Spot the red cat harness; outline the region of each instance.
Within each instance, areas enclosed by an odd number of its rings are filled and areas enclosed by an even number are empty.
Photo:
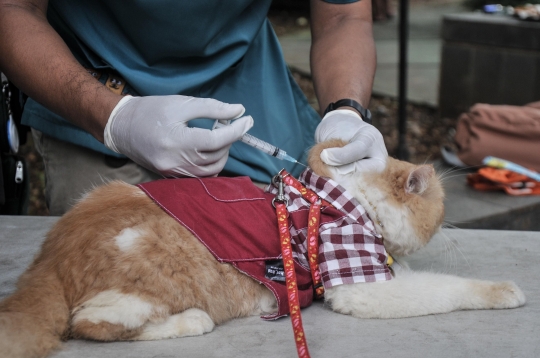
[[[252,184],[248,177],[218,178],[196,178],[166,179],[140,184],[139,187],[161,207],[201,241],[219,262],[226,262],[263,284],[273,292],[278,304],[278,312],[261,317],[265,319],[275,319],[289,313],[286,284],[268,274],[269,264],[282,259],[277,216],[271,204],[278,189],[270,188],[270,192],[264,192]],[[298,180],[330,205],[322,205],[319,222],[319,241],[318,260],[321,279],[325,289],[342,284],[391,280],[391,274],[386,264],[387,256],[381,238],[375,231],[374,225],[358,202],[336,183],[326,178],[319,177],[307,169]],[[299,190],[287,185],[283,190],[288,202],[288,218],[287,223],[291,237],[291,244],[298,290],[299,307],[308,307],[314,298],[314,286],[309,267],[308,245],[308,220],[311,203],[303,197]]]
[[[380,237],[375,231],[374,225],[358,202],[341,187],[330,179],[319,177],[308,169],[301,176],[298,181],[283,170],[273,179],[275,188],[269,187],[265,193],[252,184],[249,178],[166,179],[139,185],[154,201],[198,238],[219,262],[226,262],[263,284],[273,292],[278,304],[278,312],[261,318],[274,319],[290,313],[298,356],[302,358],[308,358],[309,354],[299,308],[309,306],[314,298],[322,298],[325,288],[346,283],[382,281],[392,279],[387,264],[388,258]],[[279,259],[283,261],[285,284],[276,280],[276,276],[269,275],[268,263]]]

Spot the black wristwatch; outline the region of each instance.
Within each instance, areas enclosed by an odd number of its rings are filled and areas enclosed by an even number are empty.
[[[329,104],[325,111],[324,110],[324,115],[332,111],[345,106],[351,107],[357,110],[360,114],[364,122],[369,123],[367,124],[372,124],[371,112],[367,109],[364,108],[361,104],[354,100],[350,99],[342,99],[335,102]]]

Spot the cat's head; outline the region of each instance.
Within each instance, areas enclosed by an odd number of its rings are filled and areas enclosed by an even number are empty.
[[[399,256],[407,255],[424,246],[439,229],[443,221],[444,215],[444,192],[440,181],[432,165],[416,165],[388,157],[386,168],[382,172],[360,173],[341,175],[329,170],[328,166],[320,160],[320,154],[323,149],[333,147],[343,147],[346,143],[340,140],[333,140],[318,144],[311,149],[308,160],[309,165],[315,173],[321,176],[332,178],[350,192],[363,206],[374,223],[377,230],[384,238],[384,245],[391,254]]]

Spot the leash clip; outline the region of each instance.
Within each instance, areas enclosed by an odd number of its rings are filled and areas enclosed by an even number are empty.
[[[272,205],[275,209],[275,202],[284,203],[287,207],[288,205],[288,200],[284,194],[284,187],[283,176],[280,174],[278,174],[273,177],[272,182],[273,186],[277,188],[278,189],[278,193],[277,194],[272,201]]]

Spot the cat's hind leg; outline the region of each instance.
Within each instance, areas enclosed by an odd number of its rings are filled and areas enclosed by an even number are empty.
[[[83,338],[103,341],[124,340],[157,340],[161,339],[200,335],[213,331],[214,323],[208,314],[200,309],[192,308],[171,316],[166,309],[152,304],[135,295],[121,293],[115,290],[108,290],[100,293],[85,302],[73,311],[71,334],[72,338]]]
[[[162,322],[149,322],[144,325],[142,331],[136,336],[130,339],[135,340],[156,340],[168,338],[172,338],[201,335],[212,331],[214,327],[214,323],[207,313],[199,309],[192,308],[180,313],[170,316]]]
[[[101,292],[77,307],[72,311],[71,330],[71,336],[74,338],[83,338],[103,341],[124,340],[128,340],[138,335],[144,330],[143,326],[149,322],[161,320],[169,315],[167,311],[164,307],[157,306],[133,294],[128,294],[122,293],[116,290],[108,290]]]

